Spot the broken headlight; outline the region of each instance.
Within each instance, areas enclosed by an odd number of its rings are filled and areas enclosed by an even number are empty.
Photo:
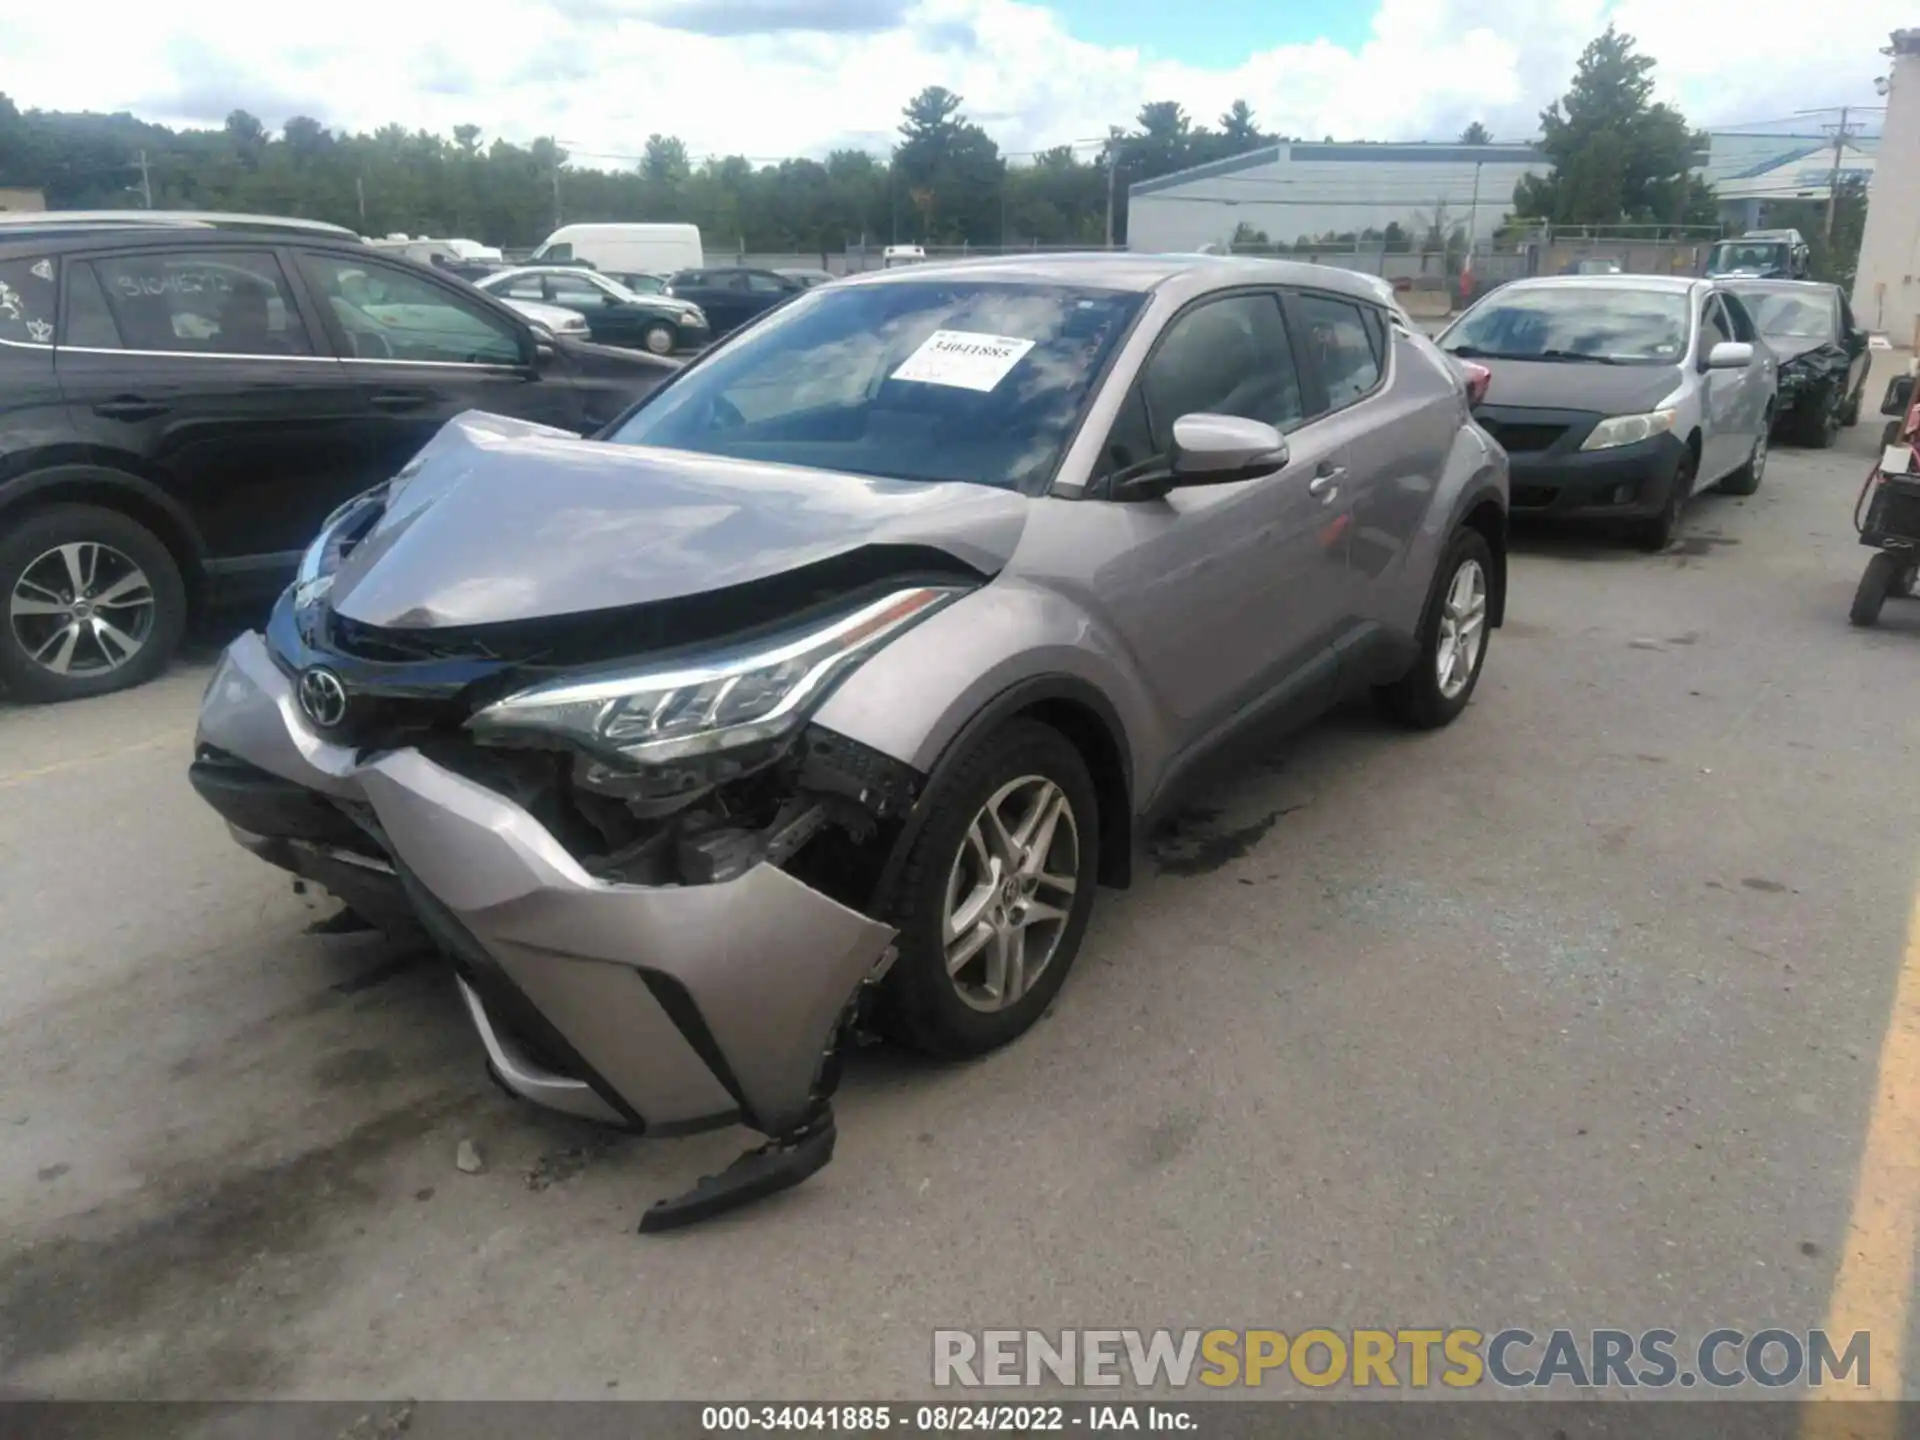
[[[316,538],[301,557],[293,583],[293,601],[296,609],[302,609],[324,597],[331,588],[333,577],[347,554],[377,520],[390,497],[390,485],[382,485],[345,503],[329,515]]]
[[[525,744],[542,735],[586,751],[582,780],[597,787],[624,788],[623,776],[652,776],[636,787],[645,794],[682,793],[742,774],[777,756],[834,682],[885,642],[965,592],[948,586],[904,589],[797,635],[789,634],[696,663],[653,665],[544,683],[488,705],[468,722],[482,743]]]

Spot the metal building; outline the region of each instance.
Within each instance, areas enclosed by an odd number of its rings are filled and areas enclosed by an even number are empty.
[[[1385,229],[1392,222],[1418,237],[1440,220],[1448,232],[1461,225],[1482,240],[1489,237],[1511,207],[1514,187],[1522,175],[1547,173],[1551,167],[1544,154],[1531,144],[1281,142],[1243,155],[1191,168],[1129,186],[1128,248],[1141,251],[1190,251],[1210,243],[1225,246],[1239,233],[1259,232],[1275,243],[1291,243],[1301,238]]]
[[[1898,155],[1920,156],[1920,28],[1895,31],[1886,52],[1894,57],[1887,88],[1886,112],[1881,127],[1881,151],[1896,158],[1896,163],[1873,178],[1851,305],[1861,324],[1886,333],[1896,345],[1909,345],[1920,332],[1920,264],[1916,264],[1916,247],[1920,245],[1920,166],[1897,164]]]

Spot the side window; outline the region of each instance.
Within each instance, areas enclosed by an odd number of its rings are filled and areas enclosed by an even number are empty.
[[[540,252],[539,259],[554,263],[572,262],[575,258],[571,242],[563,242],[549,247]]]
[[[1717,344],[1732,340],[1732,333],[1725,319],[1717,296],[1709,296],[1703,311],[1701,329],[1701,354],[1703,358]]]
[[[350,357],[436,363],[518,366],[523,359],[519,332],[505,319],[426,278],[356,256],[303,252],[299,260],[312,290],[330,312]]]
[[[671,277],[669,284],[679,288],[704,288],[707,283],[707,277],[704,271],[682,271]]]
[[[1148,361],[1140,380],[1155,453],[1167,452],[1175,420],[1190,413],[1216,413],[1263,421],[1284,430],[1299,425],[1304,413],[1301,391],[1277,296],[1267,293],[1235,295],[1201,305],[1173,322]]]
[[[61,344],[69,346],[102,349],[120,349],[123,342],[108,306],[104,290],[93,266],[86,262],[73,262],[66,267],[66,310]]]
[[[131,350],[238,355],[312,355],[314,350],[277,259],[271,253],[239,251],[145,252],[97,259],[94,268],[109,311],[126,348]]]
[[[1305,329],[1306,351],[1323,379],[1330,410],[1339,410],[1361,398],[1377,386],[1381,377],[1380,359],[1359,306],[1350,302],[1307,291],[1296,296],[1297,313]]]
[[[750,288],[748,275],[741,271],[734,271],[719,276],[719,288],[733,292],[747,292]]]
[[[748,272],[746,276],[748,289],[757,294],[785,294],[788,287],[779,277],[759,272]]]
[[[550,292],[555,302],[570,306],[599,304],[605,293],[592,282],[580,276],[570,275],[556,275],[549,278]]]
[[[542,277],[537,274],[529,274],[515,277],[497,291],[511,298],[532,301],[539,301],[544,299]]]
[[[1718,297],[1725,308],[1725,319],[1734,339],[1746,343],[1753,343],[1758,336],[1745,305],[1737,295],[1727,293]]]
[[[0,341],[24,345],[52,345],[54,337],[55,303],[55,263],[50,257],[25,257],[0,261]]]

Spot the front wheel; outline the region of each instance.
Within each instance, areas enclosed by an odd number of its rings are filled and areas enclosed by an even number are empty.
[[[914,1049],[950,1060],[975,1057],[1008,1043],[1030,1028],[1057,994],[1077,954],[1093,902],[1100,821],[1095,788],[1083,758],[1063,734],[1035,720],[1012,720],[976,742],[931,797],[929,816],[909,854],[887,908],[899,931],[898,956],[886,978],[880,1018],[881,1025]]]
[[[663,324],[648,326],[642,337],[643,345],[647,351],[657,356],[666,356],[671,354],[676,345],[676,333],[673,327]]]
[[[93,505],[57,505],[28,516],[0,540],[0,687],[26,702],[56,702],[109,693],[144,683],[162,671],[186,627],[186,589],[171,553],[151,531],[124,514]]]
[[[1830,386],[1822,389],[1801,414],[1798,429],[1798,443],[1808,448],[1820,449],[1829,448],[1835,441],[1842,424],[1840,397],[1835,389]]]
[[[1726,494],[1736,496],[1748,496],[1757,492],[1763,479],[1768,458],[1771,426],[1771,416],[1755,441],[1746,464],[1720,482],[1719,489]]]
[[[1850,622],[1857,626],[1873,626],[1877,621],[1885,600],[1898,579],[1902,568],[1902,557],[1887,551],[1880,551],[1870,559],[1860,579],[1850,610]]]
[[[1671,482],[1667,498],[1659,514],[1635,523],[1632,534],[1638,546],[1645,551],[1657,553],[1666,549],[1677,533],[1682,510],[1691,494],[1699,461],[1690,445],[1683,453]]]
[[[1491,599],[1492,553],[1484,536],[1473,530],[1460,530],[1449,545],[1438,568],[1421,627],[1419,655],[1410,670],[1397,681],[1374,691],[1381,710],[1392,720],[1409,728],[1434,729],[1452,722],[1466,706],[1480,676],[1486,652]]]

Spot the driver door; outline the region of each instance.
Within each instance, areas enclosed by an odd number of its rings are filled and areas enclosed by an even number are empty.
[[[1090,506],[1089,522],[1121,533],[1100,537],[1090,550],[1111,550],[1113,558],[1097,575],[1098,598],[1127,643],[1174,728],[1177,748],[1190,757],[1272,709],[1317,710],[1333,693],[1330,635],[1347,602],[1345,445],[1338,425],[1307,425],[1300,364],[1275,291],[1236,292],[1200,302],[1172,320],[1144,366],[1109,437],[1104,459],[1114,471],[1169,451],[1174,421],[1187,413],[1219,413],[1266,421],[1289,436],[1290,463],[1270,474],[1236,483],[1175,489],[1162,499],[1136,502],[1102,501]]]
[[[303,249],[297,256],[302,277],[347,366],[359,382],[360,434],[376,478],[386,478],[402,466],[451,418],[471,409],[582,431],[579,392],[562,376],[543,377],[533,364],[530,333],[487,304],[429,276],[357,254]]]
[[[1753,426],[1747,420],[1750,366],[1738,369],[1706,370],[1701,373],[1703,425],[1701,471],[1694,486],[1697,494],[1744,462],[1751,443]],[[1734,330],[1718,295],[1708,294],[1702,309],[1697,363],[1703,367],[1715,346],[1735,339]]]

